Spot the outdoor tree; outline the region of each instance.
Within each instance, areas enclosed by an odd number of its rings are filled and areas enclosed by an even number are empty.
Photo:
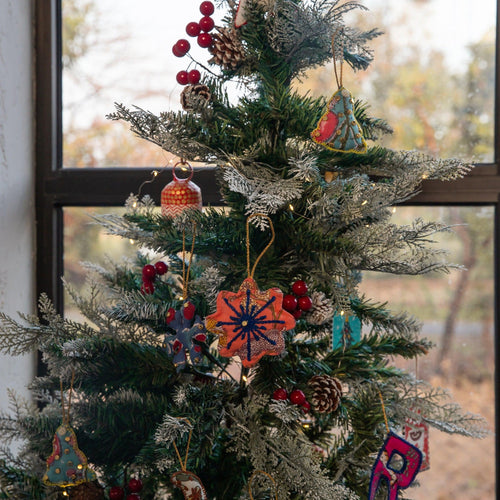
[[[412,151],[395,151],[378,145],[373,139],[390,130],[385,120],[368,115],[368,104],[350,95],[344,65],[362,71],[373,61],[369,43],[381,33],[374,28],[364,30],[344,24],[344,14],[361,7],[357,2],[283,0],[222,2],[227,11],[224,24],[213,31],[213,3],[201,2],[202,21],[188,24],[185,31],[210,51],[210,66],[203,60],[178,73],[183,111],[157,114],[119,104],[109,118],[127,122],[136,135],[181,158],[162,194],[161,213],[149,197],[130,196],[124,216],[112,215],[97,218],[108,232],[140,243],[136,262],[109,262],[106,267],[88,264],[95,278],[88,297],[66,287],[88,323],[61,318],[45,294],[39,300],[40,318],[23,314],[19,322],[1,313],[1,352],[15,355],[39,348],[49,371],[31,384],[38,407],[12,396],[14,414],[0,418],[1,439],[23,438],[26,444],[18,458],[4,448],[0,471],[0,483],[4,497],[57,498],[65,493],[76,498],[119,498],[139,498],[234,499],[240,498],[341,499],[402,497],[428,459],[426,444],[410,442],[413,426],[478,437],[484,434],[483,421],[447,400],[447,394],[388,364],[393,355],[413,359],[427,354],[431,343],[420,336],[418,322],[407,314],[395,313],[358,292],[362,271],[415,275],[448,270],[441,250],[426,245],[432,236],[448,228],[443,224],[419,220],[402,227],[391,222],[392,206],[412,198],[423,178],[452,180],[466,174],[471,167],[458,160],[443,160]],[[293,83],[308,70],[333,60],[336,72],[329,95],[315,98],[296,91]],[[214,164],[224,206],[203,209],[192,161]],[[238,100],[229,97],[225,88],[234,79],[246,92]],[[191,44],[183,37],[173,47],[174,56],[185,57]]]

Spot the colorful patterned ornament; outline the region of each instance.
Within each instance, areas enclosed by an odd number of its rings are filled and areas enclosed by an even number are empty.
[[[283,293],[277,288],[273,288],[263,291],[259,289],[253,277],[258,262],[273,242],[275,234],[271,219],[267,216],[262,214],[254,214],[247,218],[246,226],[247,236],[246,240],[247,248],[247,271],[248,275],[236,293],[228,291],[221,291],[217,296],[217,311],[206,318],[207,329],[219,335],[219,353],[225,357],[239,356],[245,368],[253,367],[265,355],[278,356],[285,350],[283,332],[295,328],[295,317],[283,309]],[[250,255],[249,222],[253,217],[263,217],[268,220],[272,234],[271,240],[256,260],[250,272]]]
[[[206,339],[206,331],[204,323],[199,316],[193,317],[190,310],[192,305],[190,302],[185,302],[184,307],[180,310],[175,312],[171,311],[167,317],[167,324],[177,333],[165,336],[165,342],[168,352],[172,357],[178,373],[184,368],[187,362],[187,353],[189,353],[189,358],[193,364],[198,364],[202,358],[202,351],[201,347],[193,342],[194,339],[203,343]]]
[[[404,438],[411,444],[416,447],[421,451],[423,456],[420,472],[422,472],[430,469],[429,433],[429,425],[420,417],[420,410],[416,409],[411,410],[418,415],[418,417],[406,419],[404,431]]]
[[[219,345],[219,351],[222,356],[227,357],[239,356],[244,367],[252,367],[265,355],[278,356],[285,350],[283,331],[292,329],[295,325],[295,320],[293,316],[282,308],[283,293],[276,287],[265,291],[259,290],[254,278],[248,277],[243,282],[238,292],[221,291],[217,298],[217,311],[206,318],[207,328],[220,336]]]
[[[361,321],[356,315],[352,315],[335,313],[333,320],[333,336],[332,347],[334,350],[340,348],[345,349],[360,341],[361,337]]]
[[[374,500],[381,481],[386,481],[388,491],[387,500],[397,500],[399,489],[406,489],[411,485],[420,469],[422,461],[422,453],[418,448],[403,439],[392,432],[389,432],[388,436],[378,454],[377,459],[372,469],[368,500]],[[401,468],[395,469],[392,461],[395,456],[399,456],[402,462]]]
[[[359,124],[354,115],[354,102],[351,94],[346,88],[342,87],[337,90],[328,103],[326,112],[322,116],[316,128],[311,134],[312,139],[317,143],[322,145],[328,149],[339,152],[364,154],[368,149]]]
[[[96,480],[96,475],[88,466],[86,457],[78,447],[77,439],[73,430],[67,422],[63,422],[58,428],[55,433],[52,444],[53,449],[52,453],[47,460],[47,470],[43,478],[45,484],[54,486],[67,487],[78,485],[85,482]]]
[[[173,180],[162,189],[161,196],[161,207],[162,215],[171,217],[175,217],[188,209],[202,210],[202,197],[200,188],[195,183],[191,182],[194,172],[192,166],[184,160],[175,164],[172,171]],[[184,179],[179,179],[175,173],[175,168],[179,165],[186,166],[190,169],[190,173],[188,177]]]
[[[171,482],[182,491],[185,500],[209,500],[205,489],[199,477],[187,470],[183,470],[174,473],[171,477]]]

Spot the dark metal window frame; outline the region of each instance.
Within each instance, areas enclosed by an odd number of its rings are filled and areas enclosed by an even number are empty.
[[[35,132],[36,178],[36,212],[37,232],[36,291],[38,296],[45,291],[53,300],[58,310],[63,311],[63,293],[60,279],[63,274],[63,221],[62,212],[64,206],[122,206],[129,194],[136,191],[138,186],[150,176],[151,169],[137,168],[62,168],[61,29],[61,0],[38,0],[34,2],[35,16],[35,70],[36,128]],[[500,211],[498,207],[500,198],[500,0],[497,0],[496,49],[495,146],[494,163],[481,165],[465,178],[453,182],[423,181],[421,193],[411,200],[411,205],[495,205],[495,313],[500,310],[500,300],[498,250],[500,246]],[[202,189],[205,203],[216,204],[220,199],[215,183],[213,169],[202,169],[197,174],[197,182]],[[500,370],[495,370],[496,404],[496,429],[500,429]],[[500,498],[500,433],[497,431],[496,446],[497,498]],[[500,342],[498,332],[498,318],[495,316],[495,359],[500,363]],[[159,201],[161,186],[153,183],[151,195]]]

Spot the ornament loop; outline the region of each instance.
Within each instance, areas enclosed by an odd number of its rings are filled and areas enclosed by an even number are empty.
[[[270,247],[274,241],[275,237],[275,233],[274,228],[272,221],[269,216],[260,213],[256,213],[251,215],[247,218],[246,225],[246,236],[247,258],[247,273],[248,277],[253,278],[256,267],[258,263],[263,256]],[[250,272],[250,247],[249,224],[250,220],[256,217],[262,217],[266,219],[269,223],[272,236],[270,241],[264,249],[257,258]]]
[[[172,171],[173,179],[179,182],[188,182],[192,179],[194,172],[194,170],[190,163],[185,160],[184,158],[180,158],[182,159],[174,165]],[[182,178],[180,179],[176,176],[175,171],[176,167],[180,165],[185,167],[187,166],[190,171],[189,176],[186,178]]]
[[[272,476],[268,473],[264,471],[260,470],[256,470],[252,475],[249,480],[248,487],[249,495],[251,500],[254,500],[254,497],[252,493],[252,485],[251,487],[252,482],[255,478],[257,475],[261,474],[266,476],[272,481],[273,485],[272,489],[274,490],[274,496],[275,500],[279,500],[276,492],[277,486],[276,482]]]

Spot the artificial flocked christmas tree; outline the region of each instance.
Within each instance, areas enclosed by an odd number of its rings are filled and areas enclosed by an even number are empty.
[[[204,22],[188,24],[187,33],[210,50],[210,71],[201,64],[178,74],[178,83],[192,86],[182,94],[183,112],[152,113],[119,105],[111,119],[128,121],[135,134],[182,158],[181,168],[194,161],[217,165],[219,183],[225,207],[199,210],[199,199],[171,190],[161,212],[149,197],[130,196],[123,216],[104,216],[99,221],[110,233],[134,240],[152,252],[139,252],[136,264],[110,262],[107,268],[89,264],[93,279],[90,295],[82,297],[67,287],[88,324],[60,318],[46,295],[39,298],[40,318],[24,314],[20,322],[1,314],[1,350],[12,356],[39,348],[47,365],[47,374],[31,384],[38,405],[25,404],[13,396],[15,413],[0,420],[0,439],[23,438],[25,447],[17,458],[4,449],[0,469],[1,498],[60,498],[63,489],[42,483],[53,436],[61,421],[61,380],[67,387],[74,374],[71,425],[90,466],[110,498],[145,498],[234,499],[243,498],[316,499],[401,498],[422,464],[422,451],[402,438],[407,421],[471,436],[482,436],[482,421],[448,402],[444,391],[431,387],[389,364],[389,357],[415,358],[426,354],[431,344],[419,335],[418,322],[404,313],[396,315],[357,291],[364,270],[414,275],[447,270],[440,251],[425,245],[432,234],[448,229],[440,224],[418,220],[408,227],[390,223],[391,207],[412,197],[423,178],[453,180],[465,174],[469,167],[456,160],[438,160],[415,152],[387,150],[375,144],[378,135],[390,131],[385,121],[369,117],[367,104],[352,98],[342,79],[343,63],[362,71],[373,59],[367,43],[381,33],[345,26],[342,16],[360,4],[332,0],[224,0],[219,8],[228,8],[223,27],[212,28],[213,3],[201,2]],[[309,69],[333,61],[338,74],[330,97],[314,99],[294,91],[294,82]],[[230,79],[241,82],[246,94],[233,104],[224,87]],[[173,55],[183,57],[191,45],[183,39],[174,45]],[[81,499],[81,484],[63,493]],[[391,462],[393,449],[404,465]]]

